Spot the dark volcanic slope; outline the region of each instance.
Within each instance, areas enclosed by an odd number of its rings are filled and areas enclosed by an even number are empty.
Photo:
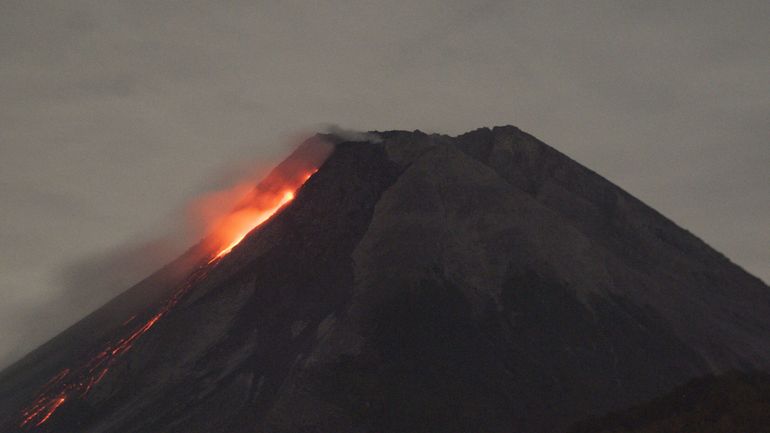
[[[763,373],[747,373],[731,372],[722,375],[699,378],[689,382],[662,396],[642,405],[597,419],[581,423],[570,430],[570,433],[733,433],[739,432],[770,433],[770,375]]]
[[[687,232],[594,173],[514,127],[501,127],[450,137],[411,132],[373,133],[369,142],[341,142],[320,170],[308,181],[288,207],[245,239],[112,369],[82,403],[63,406],[39,431],[140,432],[544,432],[560,431],[576,420],[639,403],[703,373],[733,369],[767,369],[770,363],[770,289]],[[0,418],[12,416],[19,403],[8,392],[33,386],[37,361],[30,361],[0,382]]]

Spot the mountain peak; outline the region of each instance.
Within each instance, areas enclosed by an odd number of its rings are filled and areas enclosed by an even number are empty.
[[[714,371],[770,367],[770,289],[692,235],[607,180],[514,126],[477,129],[455,137],[406,131],[322,134],[319,138],[335,143],[331,155],[282,208],[251,232],[222,259],[206,264],[175,305],[82,397],[63,404],[52,417],[35,429],[42,431],[227,432],[377,431],[382,432],[557,432],[581,418],[638,403],[697,376]],[[96,323],[85,322],[0,378],[0,417],[11,429],[18,425],[18,412],[51,375],[80,361],[86,352],[102,350],[105,339],[88,337]],[[132,294],[147,293],[134,287],[123,297],[139,303]],[[121,337],[125,328],[114,324],[111,335]],[[151,311],[157,303],[136,309]]]

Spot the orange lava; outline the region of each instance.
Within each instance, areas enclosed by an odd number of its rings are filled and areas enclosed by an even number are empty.
[[[132,348],[136,341],[152,329],[165,315],[169,313],[193,287],[207,276],[211,268],[230,252],[253,230],[265,222],[294,198],[297,190],[316,172],[319,165],[328,154],[327,150],[303,161],[285,162],[275,170],[255,188],[241,199],[232,211],[222,214],[220,209],[210,208],[222,201],[205,199],[198,202],[199,207],[213,215],[220,215],[210,220],[208,234],[204,242],[211,252],[208,261],[192,270],[172,294],[153,314],[133,316],[125,321],[113,339],[105,341],[102,350],[93,354],[79,367],[63,369],[47,383],[29,406],[22,411],[19,427],[34,428],[46,423],[62,405],[71,400],[85,397],[95,385],[101,382],[119,359]],[[232,189],[220,194],[242,193],[245,189],[243,183]]]
[[[198,200],[195,206],[195,211],[202,219],[206,220],[207,228],[206,243],[213,252],[208,263],[214,263],[228,254],[254,229],[266,221],[295,197],[296,190],[304,184],[318,169],[305,169],[301,172],[291,173],[273,172],[255,188],[246,193],[243,184],[239,184],[227,190],[210,194]],[[233,203],[231,211],[221,215],[223,203]]]
[[[210,263],[226,255],[245,238],[248,233],[268,219],[287,203],[294,198],[294,191],[285,191],[282,196],[273,207],[267,209],[255,208],[247,208],[236,211],[228,215],[215,233],[221,239],[227,242],[227,238],[232,240],[209,261]]]
[[[39,426],[48,420],[58,408],[60,406],[66,401],[66,394],[62,394],[49,400],[40,401],[37,405],[33,406],[29,413],[25,412],[26,417],[20,426],[23,426],[36,418],[40,418],[34,426]]]
[[[170,298],[161,306],[157,312],[147,319],[139,326],[132,329],[126,329],[126,336],[107,342],[102,350],[95,354],[86,362],[78,368],[73,369],[65,368],[50,380],[35,399],[22,413],[22,419],[19,426],[23,428],[32,426],[37,427],[48,421],[51,417],[65,402],[74,398],[84,398],[96,384],[101,382],[109,370],[121,356],[131,349],[134,343],[147,332],[166,314],[177,304],[193,285],[207,276],[209,270],[206,266],[196,268],[176,289]],[[132,322],[133,318],[123,324]]]

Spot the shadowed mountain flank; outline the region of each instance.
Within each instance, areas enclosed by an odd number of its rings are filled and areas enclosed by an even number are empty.
[[[708,433],[727,433],[742,432],[763,433],[770,432],[770,377],[767,373],[751,372],[730,372],[719,375],[711,375],[693,380],[649,402],[599,418],[579,423],[568,433],[663,433],[687,433],[691,432]]]

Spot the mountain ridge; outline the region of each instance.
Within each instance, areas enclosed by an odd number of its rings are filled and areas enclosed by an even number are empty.
[[[580,419],[644,401],[691,378],[715,371],[769,367],[770,290],[715,250],[607,180],[516,127],[481,128],[456,137],[403,131],[370,132],[359,142],[328,134],[318,136],[335,144],[335,150],[284,209],[246,237],[153,329],[79,406],[66,407],[39,431],[87,427],[89,431],[249,431],[284,432],[323,431],[504,431],[555,432]],[[0,402],[13,401],[0,374]],[[20,373],[18,384],[35,382]]]

